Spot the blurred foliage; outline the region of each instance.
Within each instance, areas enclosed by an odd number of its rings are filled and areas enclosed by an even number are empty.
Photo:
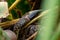
[[[0,26],[0,40],[10,40],[10,39],[7,35]]]
[[[16,7],[18,9],[22,12],[22,14],[26,13],[27,12],[31,9],[31,7],[27,1],[28,0],[20,0],[22,1],[18,3]],[[12,10],[11,11],[11,12],[14,18],[19,18],[18,15],[14,9]],[[9,8],[15,1],[16,0],[14,0],[7,0]]]
[[[2,36],[3,36],[1,27],[0,30],[0,40],[2,40]]]

